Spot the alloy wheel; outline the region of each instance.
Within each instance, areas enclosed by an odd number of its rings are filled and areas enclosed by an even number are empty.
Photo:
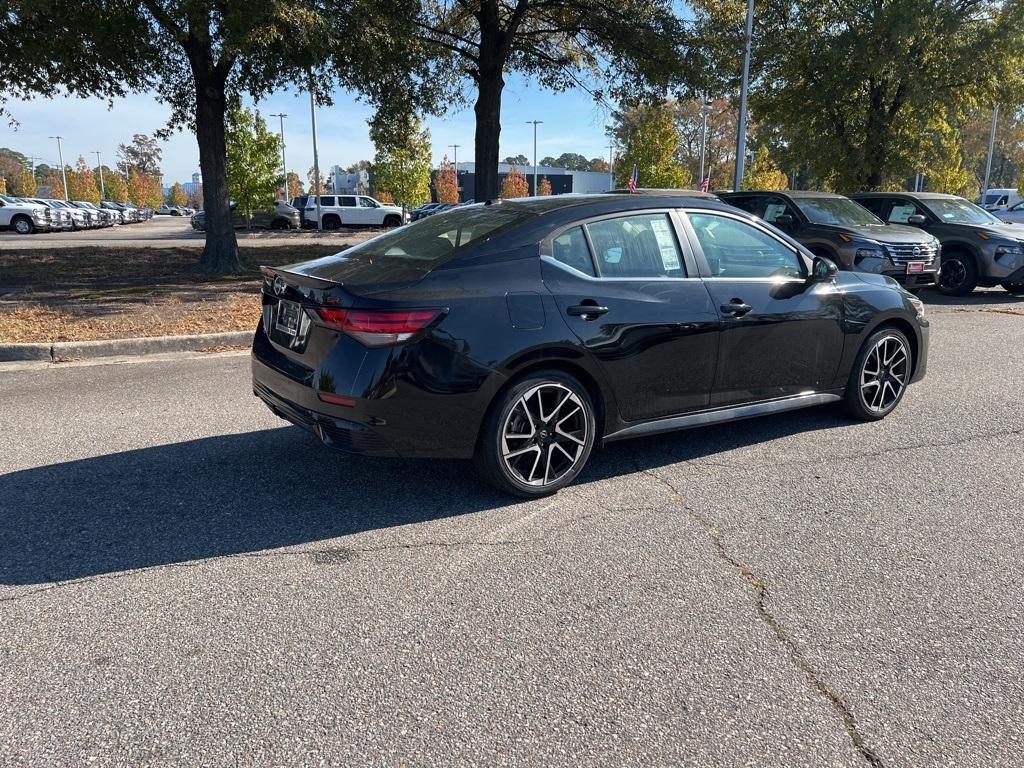
[[[940,286],[947,291],[954,291],[964,284],[967,278],[967,270],[964,264],[960,259],[954,258],[948,258],[942,261],[940,277]]]
[[[509,411],[503,423],[500,438],[500,452],[506,471],[519,482],[533,486],[546,486],[556,482],[573,469],[584,455],[588,436],[588,421],[585,408],[579,397],[568,387],[558,383],[545,383],[534,387],[522,395]]]
[[[874,413],[884,413],[892,409],[899,400],[909,381],[909,364],[910,356],[903,340],[895,336],[886,335],[877,341],[865,358],[861,372],[860,383],[861,396],[866,407]]]

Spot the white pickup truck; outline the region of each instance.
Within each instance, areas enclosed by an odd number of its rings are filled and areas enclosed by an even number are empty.
[[[336,230],[343,226],[394,227],[408,222],[409,218],[400,206],[384,205],[371,197],[362,195],[320,195],[320,201],[322,228],[326,230]],[[306,223],[316,225],[316,197],[310,194],[306,201],[303,215]]]
[[[23,202],[6,195],[0,195],[0,229],[12,229],[19,234],[30,234],[38,230],[45,230],[50,228],[51,215],[47,207],[41,204]]]

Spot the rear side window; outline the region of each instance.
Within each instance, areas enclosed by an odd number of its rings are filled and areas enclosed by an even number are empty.
[[[508,205],[486,206],[481,204],[444,211],[366,241],[335,255],[318,260],[304,272],[313,276],[354,285],[415,280],[452,259],[467,247],[478,245],[530,219],[536,215],[521,208]]]
[[[593,244],[601,276],[607,278],[657,278],[685,276],[680,250],[670,221],[666,213],[626,216],[594,222],[586,226]]]
[[[552,255],[558,261],[572,268],[589,275],[596,276],[593,260],[590,253],[582,227],[577,226],[561,234],[552,241]]]
[[[356,207],[356,198],[348,196],[338,197],[338,207]]]

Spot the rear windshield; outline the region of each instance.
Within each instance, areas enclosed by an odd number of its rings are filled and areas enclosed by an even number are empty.
[[[450,260],[469,247],[485,242],[500,232],[520,224],[535,215],[520,208],[504,205],[489,206],[480,204],[448,210],[399,228],[357,245],[341,253],[309,263],[301,271],[312,276],[348,284],[397,282],[417,279]]]

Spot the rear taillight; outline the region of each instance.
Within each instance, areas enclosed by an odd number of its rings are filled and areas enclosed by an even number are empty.
[[[406,341],[435,321],[443,311],[436,309],[379,310],[316,308],[316,313],[324,326],[341,331],[370,347],[388,346]]]

